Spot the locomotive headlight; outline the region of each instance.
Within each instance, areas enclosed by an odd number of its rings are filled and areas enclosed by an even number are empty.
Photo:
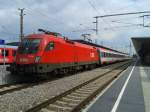
[[[35,63],[39,62],[41,57],[39,56],[38,55],[35,59]]]

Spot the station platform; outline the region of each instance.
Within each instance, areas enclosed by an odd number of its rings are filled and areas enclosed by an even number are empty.
[[[123,72],[121,74],[116,80],[111,83],[109,87],[108,87],[91,102],[83,111],[84,112],[150,112],[150,66],[148,66],[142,65],[140,61],[137,61],[130,66]]]

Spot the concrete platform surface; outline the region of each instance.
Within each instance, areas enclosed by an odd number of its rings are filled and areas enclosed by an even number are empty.
[[[87,108],[82,111],[85,112],[150,112],[150,66],[146,66],[142,65],[139,61],[133,64],[124,71],[119,78],[114,81],[111,86],[106,89],[103,94],[101,94],[91,102],[91,104],[86,107]]]

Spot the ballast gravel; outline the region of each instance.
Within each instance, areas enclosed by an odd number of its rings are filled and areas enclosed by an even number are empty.
[[[102,74],[105,72],[106,72],[113,68],[111,67],[106,69],[102,68],[98,68],[91,71],[88,71],[80,73],[73,75],[67,77],[61,78],[57,80],[49,82],[39,85],[35,86],[31,88],[21,89],[23,90],[12,92],[14,93],[3,94],[5,95],[0,96],[0,112],[23,112],[32,107],[35,106],[40,103],[46,101],[46,100],[51,98],[64,92],[82,83],[87,81],[88,80],[92,79],[92,78]],[[118,66],[127,62],[121,62],[123,63],[115,64],[113,65],[116,65],[112,67]]]

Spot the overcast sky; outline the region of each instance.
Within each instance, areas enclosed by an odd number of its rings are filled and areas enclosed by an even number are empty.
[[[0,0],[0,38],[7,40],[7,42],[13,41],[17,41],[19,37],[19,12],[18,8],[25,8],[24,25],[24,34],[27,35],[34,32],[37,32],[37,29],[40,28],[46,29],[52,31],[59,32],[68,37],[72,39],[82,39],[81,34],[88,33],[92,34],[92,38],[93,40],[97,39],[98,43],[107,46],[125,51],[127,51],[131,37],[140,36],[150,36],[150,28],[145,28],[141,26],[131,25],[134,24],[142,24],[142,17],[141,19],[142,14],[129,16],[113,17],[99,19],[99,33],[97,37],[94,31],[89,29],[94,29],[95,27],[94,20],[95,22],[94,16],[119,13],[133,12],[142,11],[146,11],[150,10],[149,8],[150,4],[150,0]],[[150,22],[149,17],[145,18],[145,23],[147,24]]]

